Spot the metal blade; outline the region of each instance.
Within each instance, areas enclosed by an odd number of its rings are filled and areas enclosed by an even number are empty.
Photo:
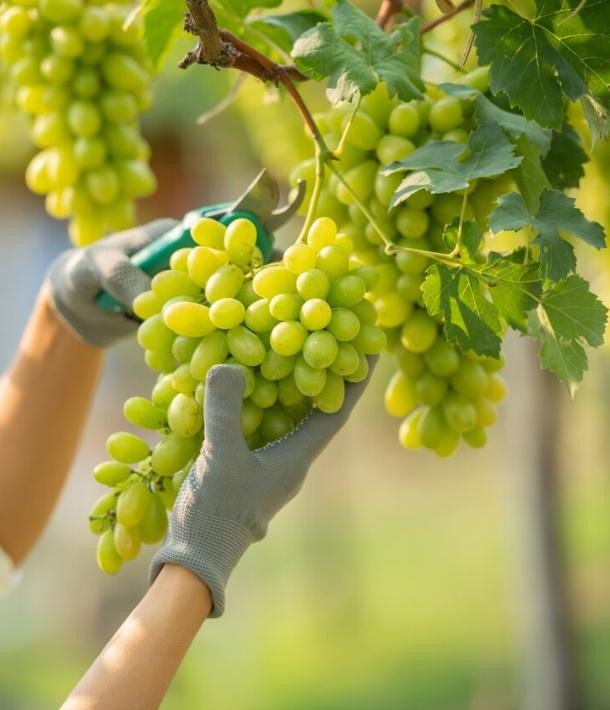
[[[239,210],[248,211],[260,217],[263,222],[266,216],[271,214],[276,208],[279,202],[279,188],[275,180],[265,168],[257,176],[244,192],[231,207],[231,211],[237,211]]]

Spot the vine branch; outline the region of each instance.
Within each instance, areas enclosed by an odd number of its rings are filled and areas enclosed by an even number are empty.
[[[464,0],[455,7],[454,11],[450,13],[444,14],[433,20],[427,22],[422,25],[421,34],[426,33],[434,29],[464,10],[474,4],[474,0]]]

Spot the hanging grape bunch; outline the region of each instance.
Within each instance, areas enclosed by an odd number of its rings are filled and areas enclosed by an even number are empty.
[[[315,407],[325,413],[337,412],[343,405],[345,382],[359,382],[368,375],[368,355],[379,353],[386,343],[383,331],[375,325],[376,311],[364,294],[374,283],[376,273],[367,267],[350,270],[351,238],[338,234],[334,221],[321,217],[310,227],[305,238],[286,250],[282,262],[263,267],[254,224],[241,218],[227,228],[215,220],[203,218],[190,230],[197,246],[176,251],[171,258],[171,268],[154,276],[150,289],[134,301],[134,311],[143,321],[137,336],[149,367],[160,373],[150,398],[134,397],[126,401],[123,414],[132,425],[159,432],[161,439],[151,451],[144,438],[120,431],[109,438],[107,448],[112,460],[100,464],[95,471],[95,479],[113,489],[96,503],[90,514],[90,530],[99,535],[98,562],[103,571],[117,573],[123,562],[137,556],[141,542],[154,543],[163,536],[167,523],[165,509],[171,509],[176,495],[202,444],[204,429],[203,407],[206,375],[212,366],[225,363],[240,367],[246,382],[242,412],[243,431],[249,446],[256,449],[290,432]]]
[[[149,107],[151,74],[141,36],[141,28],[137,18],[126,25],[133,5],[79,0],[9,0],[0,7],[0,55],[8,66],[17,107],[31,117],[31,137],[39,150],[26,169],[26,183],[33,192],[46,196],[46,210],[53,218],[70,219],[69,231],[72,241],[80,247],[93,242],[108,232],[132,226],[135,222],[134,199],[153,193],[156,184],[148,163],[149,147],[139,134],[138,116]]]
[[[417,192],[399,207],[389,211],[390,202],[404,175],[383,173],[385,167],[408,156],[429,140],[443,140],[466,144],[473,128],[472,118],[464,113],[467,104],[430,86],[424,99],[405,102],[390,98],[382,84],[376,91],[362,100],[362,107],[352,119],[352,108],[337,108],[316,117],[324,133],[324,140],[331,147],[338,145],[345,131],[345,142],[338,165],[345,179],[360,201],[365,203],[384,233],[396,246],[413,248],[420,251],[401,251],[389,256],[380,235],[356,203],[352,192],[334,175],[330,175],[320,197],[318,211],[336,220],[340,230],[353,240],[355,260],[378,271],[378,283],[366,295],[377,311],[377,324],[384,329],[398,366],[386,389],[385,404],[390,415],[403,418],[398,438],[405,448],[414,449],[424,446],[443,456],[453,454],[461,439],[473,447],[482,447],[486,441],[485,428],[496,422],[495,404],[504,398],[506,387],[498,373],[504,361],[462,352],[444,337],[441,322],[428,314],[423,302],[421,289],[430,260],[424,253],[429,250],[449,251],[442,238],[444,227],[456,219],[469,220],[474,218],[485,224],[495,197],[507,189],[507,176],[478,181],[467,194],[432,195],[425,191]],[[487,87],[487,72],[482,68],[465,77],[464,82],[484,91]],[[304,179],[313,182],[314,161],[307,161],[295,169],[291,180]]]

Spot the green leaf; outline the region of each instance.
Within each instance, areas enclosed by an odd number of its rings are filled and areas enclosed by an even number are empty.
[[[513,172],[513,177],[517,186],[527,205],[530,212],[538,210],[539,205],[539,197],[544,189],[550,187],[548,179],[542,165],[542,154],[539,146],[524,136],[517,141],[517,151],[523,157],[523,161]]]
[[[530,335],[543,343],[539,352],[539,360],[542,367],[551,371],[558,379],[566,385],[572,398],[576,391],[577,385],[582,379],[588,367],[588,360],[585,350],[579,342],[567,341],[557,338],[553,331],[544,324],[544,317],[537,312],[530,313],[529,329]]]
[[[480,63],[491,65],[490,83],[493,93],[505,93],[513,106],[519,107],[527,118],[557,130],[561,129],[564,113],[564,94],[571,100],[581,99],[587,119],[595,136],[608,136],[607,110],[610,106],[610,54],[608,50],[610,35],[610,15],[606,0],[541,0],[536,3],[537,15],[531,19],[522,17],[506,7],[494,3],[484,11],[481,19],[473,28]]]
[[[442,264],[435,264],[427,269],[427,276],[422,286],[424,302],[431,315],[442,314],[446,336],[449,340],[454,341],[464,350],[472,350],[479,354],[498,358],[500,353],[502,328],[496,308],[483,294],[481,283],[478,277],[461,268],[451,268]]]
[[[542,290],[542,282],[539,275],[539,263],[524,263],[525,249],[520,249],[508,256],[499,256],[491,255],[488,264],[482,267],[481,272],[486,279],[492,300],[502,318],[512,327],[520,331],[525,332],[527,328],[528,312],[536,307]],[[493,281],[489,282],[490,277]]]
[[[498,106],[478,90],[458,84],[444,83],[439,87],[447,94],[475,101],[475,118],[480,125],[489,122],[499,124],[514,140],[524,137],[539,147],[540,151],[544,154],[548,151],[551,140],[551,132],[547,129],[542,128],[536,121],[528,121],[524,116],[507,111]]]
[[[555,284],[550,290],[543,295],[541,305],[556,336],[568,341],[582,340],[594,347],[599,347],[603,342],[607,316],[607,309],[589,289],[589,283],[579,275],[572,275],[565,280]]]
[[[554,281],[559,281],[575,269],[576,263],[573,246],[563,238],[561,231],[566,232],[592,246],[600,250],[606,243],[603,228],[597,223],[588,221],[576,207],[573,199],[558,191],[547,189],[540,196],[540,206],[536,214],[531,214],[523,198],[515,192],[501,197],[499,206],[495,209],[490,218],[490,225],[493,233],[505,230],[518,230],[529,224],[538,232],[535,242],[540,246],[540,262],[542,275]]]
[[[420,49],[419,18],[414,18],[402,24],[391,35],[386,35],[371,18],[345,0],[340,0],[333,9],[333,23],[321,23],[301,36],[295,43],[292,53],[298,68],[304,73],[316,79],[329,78],[327,94],[331,102],[349,101],[358,93],[363,96],[372,92],[380,81],[385,82],[389,93],[405,101],[421,97],[423,86],[419,77],[420,63]]]
[[[276,44],[286,51],[290,51],[295,41],[306,32],[327,19],[322,13],[312,10],[303,10],[301,11],[275,15],[268,15],[254,18],[248,23],[253,27],[271,37]]]
[[[560,132],[553,132],[550,150],[541,162],[552,187],[561,190],[568,188],[578,187],[580,180],[584,175],[583,165],[588,161],[588,157],[582,147],[579,134],[566,124]]]
[[[242,19],[248,16],[251,11],[257,8],[272,8],[280,6],[283,0],[214,0],[212,4],[214,8],[218,7],[224,14],[235,19]]]
[[[144,26],[143,33],[144,43],[148,54],[155,69],[159,71],[182,31],[185,13],[185,7],[184,0],[146,0],[141,10]]]
[[[468,188],[470,182],[475,179],[500,175],[518,166],[523,159],[514,154],[514,148],[500,127],[493,123],[487,123],[478,127],[471,135],[468,146],[469,157],[462,159],[467,150],[467,146],[447,141],[434,141],[426,144],[401,161],[393,163],[383,171],[384,176],[401,171],[413,171],[402,181],[392,198],[391,204],[392,208],[407,199],[410,195],[423,189],[435,194],[454,192]]]

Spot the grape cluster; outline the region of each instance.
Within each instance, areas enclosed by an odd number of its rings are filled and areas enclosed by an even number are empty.
[[[132,226],[135,220],[133,200],[155,191],[155,179],[148,165],[149,147],[139,134],[138,114],[149,107],[151,74],[137,19],[125,25],[133,5],[101,0],[7,0],[0,7],[0,55],[9,67],[17,108],[32,117],[31,136],[39,151],[26,168],[26,183],[33,192],[46,195],[46,212],[58,219],[71,218],[69,230],[72,241],[81,246],[97,240],[107,232]]]
[[[398,367],[387,388],[386,407],[391,415],[406,417],[400,428],[399,440],[407,448],[427,447],[446,457],[456,449],[461,437],[472,446],[482,446],[487,438],[484,429],[495,421],[495,403],[504,398],[505,386],[498,373],[503,361],[480,358],[471,353],[463,353],[445,339],[439,321],[428,314],[423,303],[421,289],[430,260],[422,251],[449,251],[443,240],[443,229],[461,215],[464,193],[434,195],[420,190],[392,211],[388,205],[404,175],[383,175],[384,167],[409,155],[419,146],[430,140],[444,140],[466,143],[474,126],[470,111],[473,104],[445,94],[431,86],[422,100],[403,102],[390,97],[382,83],[373,93],[363,98],[360,110],[352,120],[353,107],[337,108],[315,117],[329,147],[336,146],[351,119],[344,147],[337,165],[359,200],[366,205],[385,234],[394,244],[411,249],[388,256],[380,235],[364,215],[345,185],[333,173],[326,180],[319,201],[319,212],[333,218],[354,244],[354,259],[364,266],[377,271],[377,282],[366,294],[377,313],[377,324],[386,332],[389,348],[394,352]],[[476,219],[485,230],[495,198],[507,189],[506,177],[476,182],[468,191],[464,215],[465,220]],[[304,180],[313,185],[315,161],[307,161],[295,169],[290,181]],[[483,91],[488,87],[486,69],[479,69],[464,78],[465,82]]]
[[[337,412],[343,405],[345,382],[359,382],[368,375],[368,355],[379,353],[386,345],[385,332],[375,324],[377,313],[364,294],[376,285],[377,271],[366,266],[353,267],[349,259],[354,247],[351,238],[338,233],[333,220],[319,217],[312,225],[305,240],[287,248],[281,262],[263,266],[254,223],[239,218],[226,227],[214,220],[203,218],[190,229],[197,246],[178,250],[172,256],[169,269],[154,276],[150,290],[137,297],[132,308],[143,321],[138,332],[138,342],[145,351],[146,364],[160,374],[149,399],[137,396],[126,401],[123,414],[132,425],[159,432],[161,439],[152,450],[142,437],[123,432],[112,435],[106,445],[112,460],[100,464],[94,472],[97,480],[113,489],[96,503],[90,515],[91,530],[99,535],[98,562],[103,571],[112,573],[137,554],[141,541],[154,542],[161,538],[167,525],[166,509],[171,509],[176,494],[203,442],[205,379],[210,367],[227,362],[241,368],[246,382],[242,412],[242,428],[249,446],[256,449],[285,435],[315,407],[325,413]]]

